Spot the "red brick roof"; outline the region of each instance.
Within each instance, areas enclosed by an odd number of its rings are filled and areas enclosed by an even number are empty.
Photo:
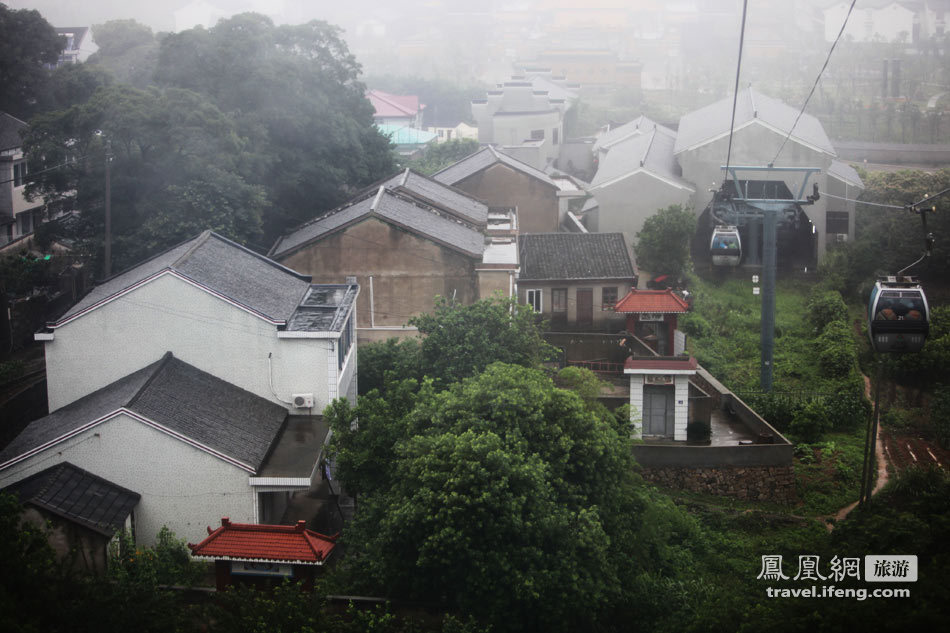
[[[222,559],[274,561],[310,564],[322,564],[334,549],[337,536],[326,536],[305,528],[305,521],[298,521],[296,526],[248,524],[231,523],[229,519],[224,517],[221,526],[214,530],[208,527],[209,536],[200,543],[188,545],[194,556]]]
[[[693,371],[697,370],[698,365],[697,360],[693,357],[684,357],[680,359],[660,358],[662,359],[638,358],[628,357],[624,365],[624,370],[646,370],[669,371],[679,371],[686,370]]]
[[[686,313],[689,307],[686,301],[668,289],[664,290],[641,290],[633,289],[616,304],[614,311],[618,313]]]
[[[366,95],[375,109],[375,117],[410,117],[414,116],[421,110],[426,107],[419,103],[418,96],[412,95],[394,95],[377,90],[369,90]]]

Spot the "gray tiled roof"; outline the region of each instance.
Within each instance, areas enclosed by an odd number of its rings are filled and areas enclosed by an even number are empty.
[[[25,122],[15,117],[4,112],[0,112],[0,151],[22,146],[22,138],[20,135],[21,131],[26,129],[28,126]]]
[[[674,152],[679,153],[729,133],[732,111],[733,97],[726,98],[687,114],[680,119]],[[738,128],[756,118],[785,134],[792,128],[799,110],[750,88],[739,92],[736,104],[735,127]],[[791,136],[791,140],[811,145],[831,155],[835,155],[835,151],[819,120],[811,115],[803,114]]]
[[[655,130],[620,141],[610,147],[605,155],[600,159],[598,169],[591,183],[592,189],[640,169],[693,190],[691,186],[677,174],[676,161],[673,152],[675,137],[668,129],[658,126]]]
[[[4,491],[16,495],[22,504],[31,504],[110,537],[123,527],[127,518],[140,499],[140,495],[66,462],[62,462],[7,487]]]
[[[396,189],[417,197],[425,202],[437,206],[466,220],[479,225],[485,225],[487,221],[488,205],[455,188],[419,173],[407,169],[381,183],[388,188]]]
[[[295,272],[267,258],[210,231],[206,231],[198,236],[150,259],[101,283],[62,317],[58,323],[108,298],[165,269],[173,270],[275,321],[288,321],[310,286],[310,277]]]
[[[864,184],[858,173],[850,164],[837,160],[832,160],[831,164],[827,171],[828,174],[844,182],[857,187],[864,188]]]
[[[675,138],[676,133],[672,130],[655,122],[644,115],[640,115],[639,117],[625,124],[616,127],[609,130],[597,138],[594,143],[592,149],[595,152],[601,149],[606,149],[626,139],[651,132],[656,128]]]
[[[557,186],[547,174],[500,151],[492,146],[488,146],[445,168],[433,175],[434,179],[444,184],[455,185],[470,176],[481,171],[494,164],[499,162],[537,179],[544,183],[556,188]]]
[[[125,408],[255,469],[260,467],[287,417],[287,409],[178,360],[168,352],[162,359],[33,422],[0,453],[0,465],[43,445],[121,408]]]
[[[408,197],[400,195],[381,185],[374,195],[369,195],[331,212],[304,225],[280,239],[271,250],[271,257],[281,257],[311,242],[368,216],[374,216],[474,257],[480,257],[484,249],[484,237],[481,232],[464,223],[445,217],[435,209]]]
[[[531,280],[633,279],[636,275],[634,264],[622,233],[548,233],[544,234],[526,234],[519,236],[519,253],[521,269],[520,280]]]

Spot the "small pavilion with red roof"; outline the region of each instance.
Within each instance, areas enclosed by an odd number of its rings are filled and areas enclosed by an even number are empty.
[[[656,356],[632,356],[625,361],[624,372],[630,379],[630,396],[631,420],[634,426],[633,438],[687,440],[686,428],[690,418],[689,401],[690,389],[689,378],[697,373],[698,364],[695,358],[684,355],[685,339],[676,340],[677,315],[688,311],[690,306],[681,296],[669,289],[659,290],[643,290],[633,289],[616,304],[615,312],[627,314],[626,330],[652,348]]]
[[[677,323],[677,314],[686,313],[689,309],[689,303],[670,289],[658,290],[646,290],[632,289],[615,305],[614,312],[627,314],[626,329],[652,347],[654,351],[661,355],[672,355],[682,352],[675,344],[675,334]]]
[[[214,559],[217,590],[221,591],[234,582],[263,586],[286,579],[303,582],[303,589],[312,590],[316,570],[325,564],[335,550],[337,535],[328,536],[306,529],[306,521],[299,521],[294,526],[233,523],[225,516],[221,521],[221,526],[213,530],[208,526],[209,536],[198,544],[188,544],[194,557]]]

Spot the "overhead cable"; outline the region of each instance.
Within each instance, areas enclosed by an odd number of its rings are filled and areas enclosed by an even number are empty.
[[[787,135],[775,156],[771,162],[770,166],[775,163],[793,132],[804,112],[810,99],[814,93],[817,87],[823,73],[826,69],[830,60],[832,54],[846,27],[849,18],[857,0],[852,0],[849,8],[838,34],[829,50],[828,54],[820,71],[794,122]]]

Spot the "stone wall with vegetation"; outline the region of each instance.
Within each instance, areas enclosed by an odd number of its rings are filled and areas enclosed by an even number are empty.
[[[751,501],[766,501],[792,505],[796,500],[793,466],[730,466],[693,468],[678,466],[643,467],[641,473],[644,478],[661,486],[694,492],[728,496]]]

